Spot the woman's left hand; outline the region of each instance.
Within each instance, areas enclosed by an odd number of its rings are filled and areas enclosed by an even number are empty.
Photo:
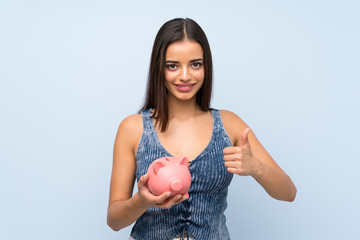
[[[241,146],[227,147],[223,149],[225,164],[225,166],[230,173],[232,173],[244,176],[250,176],[248,175],[254,176],[259,169],[261,163],[252,153],[248,138],[249,133],[251,128],[246,128],[243,132],[241,136]]]

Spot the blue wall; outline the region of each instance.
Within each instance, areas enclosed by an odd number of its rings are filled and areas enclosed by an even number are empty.
[[[233,239],[273,239],[278,240],[359,239],[358,225],[360,212],[358,204],[360,196],[359,179],[360,161],[358,152],[359,136],[360,64],[359,1],[321,1],[317,0],[275,1],[254,0],[244,1],[134,1],[130,3],[117,1],[11,1],[1,0],[0,8],[0,239],[128,239],[130,227],[115,233],[105,224],[112,162],[112,149],[117,128],[122,119],[138,110],[143,99],[152,44],[156,33],[164,22],[175,17],[191,17],[201,25],[209,38],[214,58],[215,85],[212,107],[234,111],[249,124],[259,139],[277,162],[292,178],[298,189],[298,194],[294,203],[275,201],[250,177],[235,177],[230,189],[226,214],[229,230]]]

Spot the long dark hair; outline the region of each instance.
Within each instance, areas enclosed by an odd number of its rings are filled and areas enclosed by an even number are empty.
[[[152,117],[156,118],[156,124],[159,124],[162,133],[165,131],[168,125],[169,119],[169,113],[167,97],[167,90],[165,84],[165,74],[164,74],[166,50],[169,45],[175,42],[180,42],[186,39],[197,42],[202,46],[204,57],[204,70],[205,72],[203,84],[196,96],[196,104],[204,111],[211,110],[210,105],[212,89],[213,74],[212,65],[212,59],[210,47],[206,35],[202,29],[194,20],[187,18],[176,18],[167,22],[161,27],[156,36],[153,47],[151,57],[146,95],[144,103],[139,112],[152,107],[154,110]]]

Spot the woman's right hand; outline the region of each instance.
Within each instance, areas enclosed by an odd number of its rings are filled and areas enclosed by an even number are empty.
[[[158,196],[155,195],[151,193],[151,192],[147,186],[146,182],[148,181],[148,174],[144,174],[146,175],[141,176],[137,184],[138,188],[138,193],[140,197],[144,200],[149,207],[153,207],[157,208],[168,209],[175,205],[180,203],[187,199],[187,196],[180,194],[175,195],[171,197],[170,198],[171,193],[170,192],[166,192]]]

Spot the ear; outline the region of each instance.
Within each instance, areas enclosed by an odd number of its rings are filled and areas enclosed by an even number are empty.
[[[158,161],[154,162],[153,167],[155,174],[158,174],[158,172],[161,168],[165,166],[166,165],[162,162],[164,161],[159,160],[161,161]]]
[[[186,156],[183,156],[180,158],[179,165],[183,165],[187,167],[188,167],[189,164],[188,159]]]

